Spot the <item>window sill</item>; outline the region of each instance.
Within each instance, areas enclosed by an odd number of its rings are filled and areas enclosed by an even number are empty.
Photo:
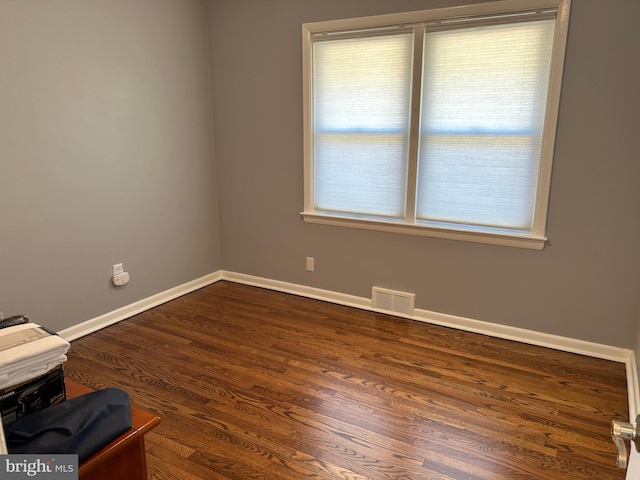
[[[495,233],[447,229],[414,224],[396,223],[367,219],[324,215],[312,212],[302,212],[301,215],[306,223],[355,228],[378,231],[423,236],[469,242],[504,246],[536,250],[543,250],[547,238],[531,235],[523,236]]]

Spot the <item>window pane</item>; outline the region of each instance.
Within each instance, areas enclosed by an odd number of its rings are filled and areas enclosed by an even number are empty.
[[[412,55],[412,33],[402,33],[373,36],[316,41],[313,46],[314,137],[314,201],[316,210],[368,215],[403,218],[405,207]]]
[[[417,203],[417,219],[425,221],[478,225],[528,231],[532,228],[542,136],[548,86],[554,23],[552,19],[505,25],[497,25],[429,32],[425,36],[422,110]]]

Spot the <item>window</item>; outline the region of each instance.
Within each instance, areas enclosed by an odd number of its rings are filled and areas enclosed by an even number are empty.
[[[509,0],[482,4],[391,15],[303,24],[305,167],[305,205],[302,214],[306,222],[390,231],[536,249],[544,248],[548,197],[569,11],[569,0]]]

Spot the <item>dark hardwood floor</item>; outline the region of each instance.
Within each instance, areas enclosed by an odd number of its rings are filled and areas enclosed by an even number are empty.
[[[133,404],[161,416],[161,424],[146,437],[149,478],[158,480],[273,479],[336,479],[543,480],[623,480],[625,471],[615,467],[615,449],[610,437],[611,419],[628,420],[625,365],[397,318],[229,282],[219,282],[72,342],[64,375],[93,388],[117,386],[129,392]]]

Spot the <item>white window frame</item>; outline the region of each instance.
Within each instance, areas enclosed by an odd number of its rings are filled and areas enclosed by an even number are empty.
[[[417,235],[539,250],[544,248],[546,241],[546,224],[554,149],[570,10],[570,0],[503,0],[493,2],[386,15],[310,23],[302,24],[303,60],[303,83],[304,179],[304,210],[301,214],[305,222],[310,223]],[[499,16],[531,11],[556,9],[555,26],[547,102],[533,224],[531,232],[524,234],[517,234],[428,226],[422,224],[406,222],[390,222],[366,218],[343,217],[314,211],[314,166],[312,58],[313,35],[319,33],[410,24],[423,24],[428,22],[489,16]],[[410,159],[410,168],[416,169],[417,159]],[[412,135],[418,135],[417,127],[412,126]],[[415,185],[408,184],[407,189],[415,189]]]

